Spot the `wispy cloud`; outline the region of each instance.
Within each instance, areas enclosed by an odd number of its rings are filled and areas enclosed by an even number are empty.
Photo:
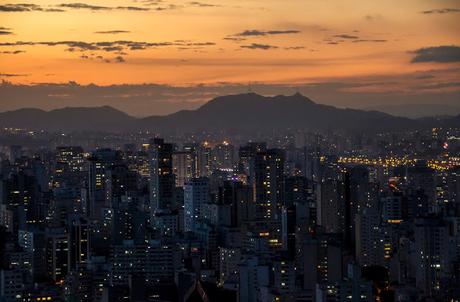
[[[0,27],[0,35],[12,35],[13,33],[11,29],[11,28],[4,27]]]
[[[371,42],[374,43],[384,43],[388,41],[389,40],[383,39],[356,39],[358,40],[354,40],[350,42],[357,43]]]
[[[195,1],[190,2],[186,3],[190,6],[203,7],[222,7],[222,5],[212,4],[201,2]]]
[[[90,55],[84,54],[80,55],[79,58],[86,60],[92,60],[99,61],[105,63],[124,63],[127,61],[120,55],[113,58],[107,57],[105,57],[101,55],[97,55],[93,53],[89,54]]]
[[[25,51],[23,50],[14,50],[10,51],[1,51],[0,53],[3,54],[10,54],[17,55],[15,54],[25,53]]]
[[[279,35],[290,34],[296,34],[302,32],[298,30],[272,30],[268,31],[254,30],[245,30],[245,31],[238,33],[235,34],[230,36],[244,37],[259,36]]]
[[[80,9],[99,10],[108,10],[112,9],[111,7],[103,6],[92,5],[84,3],[65,3],[63,4],[59,4],[57,5],[58,7],[76,9]]]
[[[0,5],[0,12],[26,12],[35,11],[54,12],[63,12],[64,10],[57,8],[45,8],[39,5],[30,3],[20,3],[18,4],[4,4]]]
[[[368,35],[364,35],[365,37],[360,37],[360,35],[355,34],[360,32],[355,30],[352,34],[344,33],[340,34],[336,34],[324,39],[325,44],[332,45],[338,45],[344,43],[384,43],[388,41],[387,39],[374,38],[370,37],[366,37]]]
[[[95,11],[116,10],[123,10],[142,11],[146,11],[150,10],[150,8],[135,6],[120,6],[114,7],[104,6],[94,5],[83,3],[61,3],[63,4],[59,4],[56,6],[60,8],[75,9],[81,9]]]
[[[100,34],[119,34],[130,33],[130,31],[124,30],[109,30],[105,31],[97,31],[93,33]]]
[[[249,45],[244,45],[240,46],[241,48],[257,50],[257,49],[262,50],[267,50],[280,48],[277,46],[266,44],[253,43]]]
[[[0,73],[0,77],[6,77],[4,78],[13,77],[25,77],[30,75],[28,74],[21,74],[5,73]]]
[[[132,41],[126,40],[121,40],[117,41],[105,41],[95,42],[73,41],[50,41],[36,42],[28,41],[6,42],[0,43],[0,46],[6,47],[11,46],[32,46],[36,45],[55,46],[67,46],[69,51],[103,50],[104,51],[119,51],[124,49],[135,50],[172,46],[199,46],[204,47],[217,45],[213,42],[200,42],[188,41],[160,42]]]
[[[456,8],[443,8],[441,9],[435,9],[423,11],[420,13],[425,14],[440,14],[455,13],[459,13],[460,11],[460,9]]]
[[[248,39],[241,37],[234,37],[231,36],[227,37],[223,38],[223,39],[228,41],[239,42],[245,41]]]
[[[119,40],[117,41],[102,41],[96,42],[74,41],[46,41],[36,42],[28,41],[6,42],[1,42],[0,47],[9,47],[34,46],[38,45],[51,47],[58,46],[65,46],[65,51],[73,53],[80,53],[79,57],[85,59],[91,59],[95,58],[100,59],[99,56],[105,61],[110,62],[112,61],[124,64],[125,60],[123,56],[129,55],[129,51],[137,51],[169,47],[174,48],[179,51],[187,50],[196,51],[203,51],[203,49],[217,45],[213,42],[203,42],[187,40],[177,40],[170,42],[166,41],[162,42],[131,41],[127,40]],[[25,51],[19,50],[8,50],[0,52],[0,54],[18,54]],[[108,59],[102,56],[105,53],[111,53],[119,55],[119,56],[112,59]]]
[[[355,35],[345,34],[340,34],[332,36],[335,38],[346,39],[358,39],[359,37]]]
[[[302,50],[306,48],[303,46],[291,46],[289,47],[284,47],[285,50]]]

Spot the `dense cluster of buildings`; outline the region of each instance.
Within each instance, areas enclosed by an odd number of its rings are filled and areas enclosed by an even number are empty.
[[[336,144],[325,144],[325,139],[317,136],[313,142],[300,145],[289,141],[287,136],[275,142],[232,143],[226,140],[214,141],[170,142],[158,138],[116,146],[88,149],[77,146],[63,146],[48,148],[0,144],[0,301],[229,301],[252,302],[275,301],[322,302],[363,301],[460,301],[460,146],[454,136],[433,131],[428,140],[412,140],[410,134],[402,140],[388,135],[389,143],[370,149],[364,140],[341,140],[360,147],[360,154],[351,150],[338,150]]]

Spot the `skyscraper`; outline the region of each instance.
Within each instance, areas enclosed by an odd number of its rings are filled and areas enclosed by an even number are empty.
[[[174,178],[172,160],[173,148],[172,144],[165,143],[163,139],[157,138],[150,141],[149,149],[150,165],[150,209],[152,213],[170,208],[171,204],[173,203],[174,193],[174,187],[175,183]]]
[[[185,231],[192,232],[196,230],[197,223],[201,216],[201,209],[202,205],[209,202],[209,179],[201,177],[193,179],[187,183],[184,188],[184,227]]]
[[[284,154],[282,150],[276,149],[270,149],[264,152],[258,152],[251,160],[250,173],[249,177],[253,190],[254,200],[256,208],[255,211],[256,218],[261,219],[273,219],[279,216],[282,204],[283,204],[284,182]]]
[[[182,187],[191,179],[196,176],[196,170],[195,166],[196,162],[194,153],[191,151],[179,151],[173,153],[172,157],[173,171],[176,177],[175,181],[176,187]]]
[[[111,202],[111,168],[116,162],[120,160],[120,155],[117,151],[109,149],[102,149],[95,151],[89,159],[88,196],[88,200],[89,206],[85,207],[89,210],[89,215],[95,218],[101,218],[102,216],[101,208],[104,207],[110,206]]]
[[[436,217],[429,218],[420,218],[415,221],[415,248],[417,252],[415,256],[416,274],[416,288],[427,297],[436,297],[443,293],[442,282],[447,276],[447,274],[453,266],[449,259],[454,255],[449,253],[448,243],[449,241],[449,228],[445,221]]]

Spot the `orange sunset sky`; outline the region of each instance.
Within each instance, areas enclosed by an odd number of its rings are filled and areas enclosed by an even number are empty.
[[[365,81],[372,79],[374,84],[345,88],[356,92],[373,93],[399,91],[412,94],[419,83],[439,86],[427,89],[439,93],[450,93],[459,91],[460,62],[460,0],[450,0],[221,0],[196,1],[146,0],[55,1],[39,0],[14,2],[0,0],[0,79],[14,84],[61,83],[72,81],[85,85],[92,83],[100,85],[152,83],[183,86],[187,85],[229,83],[302,84],[307,83]]]

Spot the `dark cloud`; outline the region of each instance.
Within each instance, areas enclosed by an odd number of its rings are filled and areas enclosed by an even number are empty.
[[[94,50],[98,50],[99,48],[92,43],[90,43],[79,41],[59,41],[57,42],[39,42],[36,44],[42,45],[53,46],[64,45],[70,47],[66,50],[69,51],[74,51],[78,50],[79,51]]]
[[[12,35],[13,33],[11,29],[11,28],[4,27],[0,27],[0,35]]]
[[[114,8],[118,10],[122,10],[139,11],[148,11],[151,9],[143,7],[127,6],[117,6],[119,7]]]
[[[240,37],[233,37],[229,36],[229,37],[222,38],[225,40],[231,41],[238,42],[246,41],[246,38]]]
[[[271,35],[290,34],[296,34],[301,32],[298,30],[273,30],[271,31],[267,31],[266,34]]]
[[[165,1],[161,0],[134,0],[134,2],[144,3],[142,4],[146,5],[158,5],[163,3]]]
[[[0,73],[0,77],[25,77],[30,75],[27,74],[16,74],[4,73]]]
[[[358,39],[359,37],[355,35],[343,34],[340,34],[332,36],[335,38],[348,39]]]
[[[50,8],[45,8],[39,5],[35,4],[30,4],[20,3],[18,4],[8,4],[0,5],[0,12],[24,12],[33,11],[56,12],[64,12],[64,9],[82,9],[96,11],[120,10],[139,11],[149,11],[150,8],[134,6],[125,6],[111,7],[107,6],[93,5],[85,3],[63,3],[59,4],[54,7]]]
[[[93,53],[90,55],[94,56],[93,52],[107,52],[119,55],[114,60],[114,62],[122,63],[126,60],[122,56],[128,55],[128,51],[152,49],[163,47],[176,47],[177,50],[188,50],[201,51],[208,47],[216,45],[214,42],[199,42],[183,40],[177,40],[173,42],[151,42],[139,41],[119,40],[117,41],[105,41],[95,42],[73,41],[54,41],[32,42],[25,41],[9,42],[0,43],[0,47],[32,46],[36,45],[53,46],[66,46],[65,51],[72,52],[80,52],[80,58],[86,59],[88,52]],[[25,51],[0,51],[0,54],[17,54]],[[108,63],[112,62],[112,61],[101,56],[100,59]]]
[[[337,34],[325,39],[324,40],[325,44],[333,45],[337,45],[343,43],[349,42],[356,43],[383,43],[388,41],[386,39],[366,38],[362,38],[355,34]],[[359,31],[354,29],[353,33],[359,33]]]
[[[165,1],[161,0],[135,0],[134,2],[142,3],[144,5],[149,6],[153,6],[152,10],[160,11],[171,10],[189,7],[198,7],[202,8],[219,7],[223,7],[222,5],[218,4],[214,4],[203,2],[197,1],[193,1],[187,2],[182,5],[172,4],[166,4]]]
[[[118,63],[122,63],[126,62],[124,58],[121,56],[117,56],[116,58],[115,56],[115,61]]]
[[[88,55],[84,54],[80,56],[81,59],[88,60],[99,60],[105,63],[122,63],[126,62],[124,58],[121,56],[117,56],[112,59],[114,60],[112,60],[108,58],[104,58],[104,57],[99,55],[97,56],[94,54],[92,54]]]
[[[167,1],[159,0],[134,0],[134,2],[141,3],[144,5],[154,7],[153,10],[162,11],[164,10],[183,9],[191,7],[204,8],[220,8],[224,7],[239,8],[243,8],[240,6],[229,6],[220,4],[212,3],[213,2],[220,2],[218,1],[211,1],[207,2],[195,1],[191,1],[187,2],[183,1],[182,4],[166,4]]]
[[[283,49],[288,50],[301,50],[306,48],[303,46],[292,46],[290,47],[286,47]]]
[[[237,43],[245,41],[252,37],[263,37],[280,35],[291,34],[297,34],[302,32],[299,30],[272,30],[268,31],[254,30],[246,30],[223,38],[224,40],[236,42]],[[241,48],[256,49],[268,49],[279,48],[276,46],[268,45],[264,44],[252,43],[253,44],[240,46]]]
[[[433,62],[441,63],[460,62],[460,47],[452,45],[450,46],[442,46],[421,48],[416,50],[413,52],[414,56],[411,61],[412,63]]]
[[[43,45],[50,46],[67,46],[67,51],[100,51],[117,52],[125,50],[139,50],[170,46],[191,47],[207,47],[217,45],[213,42],[202,42],[186,41],[164,42],[150,42],[138,41],[121,40],[117,41],[105,41],[95,42],[73,41],[57,41],[35,42],[24,41],[10,42],[6,42],[0,43],[0,47],[23,46]]]
[[[35,4],[27,3],[20,3],[18,4],[6,4],[0,5],[0,12],[27,12],[34,11],[55,12],[62,12],[65,10],[53,8],[44,8],[39,5]]]
[[[129,49],[132,50],[145,50],[146,48],[147,47],[140,43],[139,44],[137,43],[130,45]]]
[[[251,30],[246,30],[244,31],[231,36],[241,37],[241,36],[245,37],[252,36],[262,36],[273,35],[292,34],[296,34],[301,32],[298,30],[273,30],[269,31]]]
[[[10,54],[17,55],[15,54],[25,53],[25,51],[23,50],[15,50],[11,51],[4,51],[0,52],[2,54]]]
[[[44,11],[49,12],[65,12],[65,10],[57,8],[46,8],[48,9],[44,9]]]
[[[63,4],[59,4],[56,6],[61,8],[76,9],[82,9],[96,11],[117,10],[122,10],[141,11],[147,11],[151,9],[149,8],[133,6],[124,6],[112,7],[106,6],[92,5],[84,3],[61,3]]]
[[[423,11],[420,13],[425,14],[440,14],[455,13],[459,13],[460,11],[460,9],[456,8],[444,8],[442,9],[435,9]]]
[[[159,11],[173,10],[176,9],[180,8],[181,6],[173,4],[170,4],[166,6],[159,6],[155,8],[154,9],[154,10]]]
[[[273,49],[277,49],[278,47],[273,45],[263,44],[253,43],[249,45],[244,45],[240,46],[241,48],[252,49],[268,50]]]
[[[384,39],[358,39],[356,40],[351,41],[354,43],[361,43],[365,42],[376,43],[384,43],[388,41]]]
[[[110,30],[106,31],[97,31],[93,33],[100,34],[117,34],[130,33],[130,31],[124,30]]]
[[[191,42],[183,44],[177,43],[177,45],[194,46],[212,46],[217,45],[213,42]]]
[[[183,5],[172,4],[166,4],[165,1],[157,0],[147,0],[145,1],[133,1],[143,4],[140,6],[113,6],[97,5],[80,2],[62,3],[47,7],[42,6],[30,3],[24,3],[4,4],[0,5],[0,12],[28,12],[32,11],[55,12],[62,12],[74,9],[79,10],[102,11],[114,11],[118,10],[137,11],[160,11],[171,10],[189,7],[198,7],[202,8],[213,7],[223,7],[222,5],[197,1],[192,1],[188,2]]]
[[[203,7],[221,7],[221,5],[212,4],[195,1],[190,2],[186,3],[190,6]]]
[[[115,52],[122,51],[124,48],[121,46],[106,46],[108,47],[103,47],[102,50],[109,52]]]
[[[109,10],[113,8],[109,7],[103,6],[92,5],[84,3],[65,3],[63,4],[58,4],[57,6],[59,7],[75,9],[80,9],[99,10]]]
[[[19,4],[8,4],[0,5],[0,11],[5,12],[16,12],[35,11],[40,11],[42,10],[41,6],[34,4],[28,4],[23,3]]]

